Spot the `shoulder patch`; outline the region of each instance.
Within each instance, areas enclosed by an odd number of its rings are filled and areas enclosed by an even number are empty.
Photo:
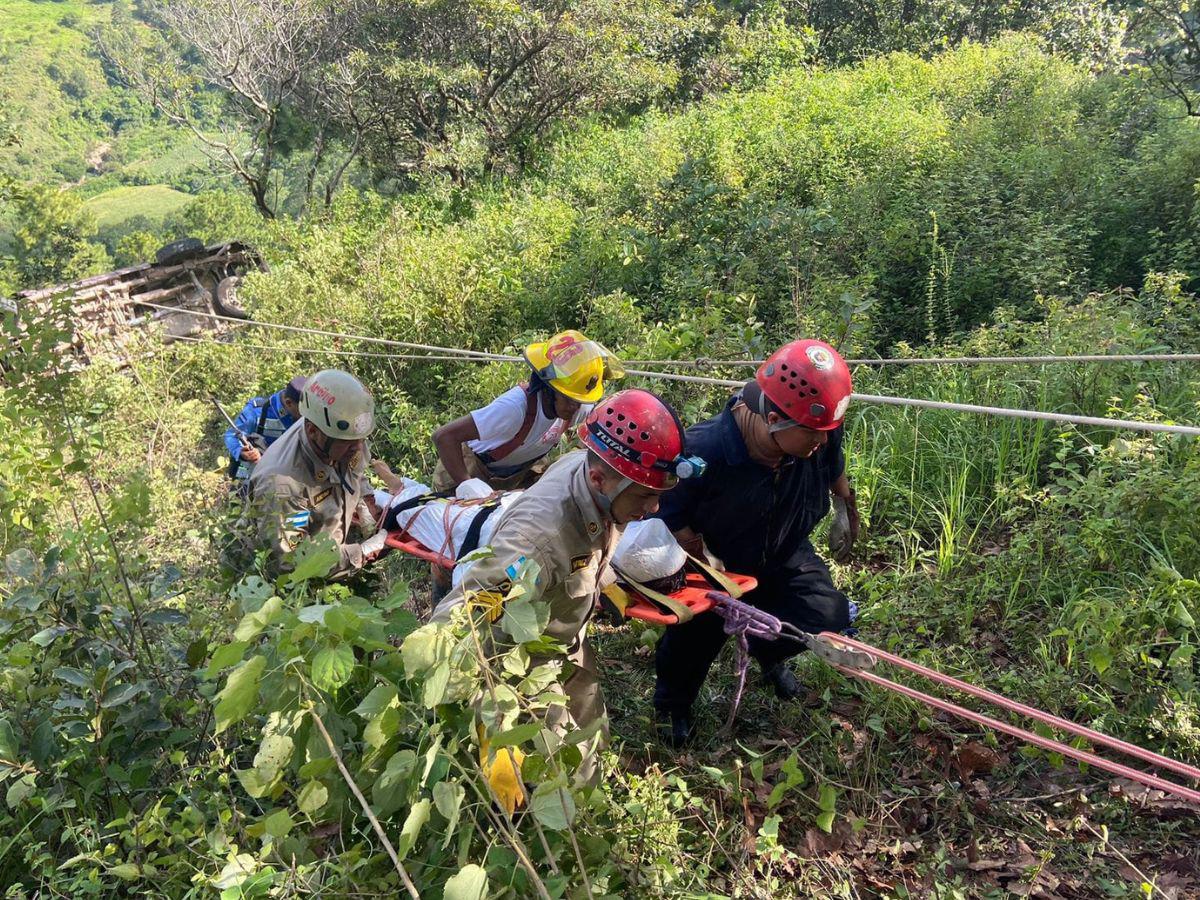
[[[321,503],[330,496],[332,492],[332,488],[328,488],[319,494],[313,499],[313,504],[319,504]]]
[[[570,564],[571,572],[573,573],[581,570],[587,567],[591,559],[591,555],[582,555],[580,556],[572,557]]]
[[[285,519],[285,524],[289,529],[296,530],[303,530],[308,527],[311,515],[310,510],[302,510],[289,515]]]

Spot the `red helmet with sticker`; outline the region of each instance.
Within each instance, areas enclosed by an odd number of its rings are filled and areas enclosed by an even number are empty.
[[[683,456],[684,430],[673,409],[653,393],[639,389],[629,389],[617,393],[597,404],[579,429],[579,436],[584,445],[603,459],[610,467],[630,481],[657,490],[666,490],[673,486],[678,478],[695,477],[703,473],[703,460]]]
[[[822,431],[835,429],[841,424],[852,393],[851,375],[848,366],[835,349],[822,341],[807,339],[787,343],[766,359],[757,371],[755,379],[763,394],[787,417],[801,426]]]

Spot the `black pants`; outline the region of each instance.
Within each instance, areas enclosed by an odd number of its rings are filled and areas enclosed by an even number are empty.
[[[758,587],[744,596],[743,600],[807,632],[842,631],[849,626],[849,603],[847,597],[835,587],[825,564],[815,554],[797,569],[778,570],[760,575]],[[656,710],[684,712],[690,709],[710,668],[728,637],[723,630],[724,620],[710,611],[684,624],[668,627],[657,646],[656,661],[657,680],[654,698]],[[750,652],[765,671],[804,650],[799,644],[789,640],[765,641],[751,638],[749,642]]]

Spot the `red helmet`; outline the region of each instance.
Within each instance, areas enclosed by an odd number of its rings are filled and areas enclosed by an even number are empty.
[[[852,393],[851,375],[847,364],[833,347],[821,341],[807,339],[787,343],[766,359],[757,371],[755,379],[763,394],[791,420],[807,428],[823,431],[834,429],[841,424]]]
[[[702,473],[705,464],[700,459],[683,457],[684,431],[673,409],[653,393],[639,389],[629,389],[617,393],[597,404],[578,430],[581,441],[628,481],[658,490],[666,490],[673,486],[678,478],[695,477]]]

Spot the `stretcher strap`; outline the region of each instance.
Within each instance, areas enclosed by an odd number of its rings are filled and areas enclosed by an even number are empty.
[[[689,621],[695,616],[690,608],[668,596],[652,589],[632,578],[615,564],[609,563],[614,571],[624,583],[645,599],[665,609],[676,616],[679,624]]]

